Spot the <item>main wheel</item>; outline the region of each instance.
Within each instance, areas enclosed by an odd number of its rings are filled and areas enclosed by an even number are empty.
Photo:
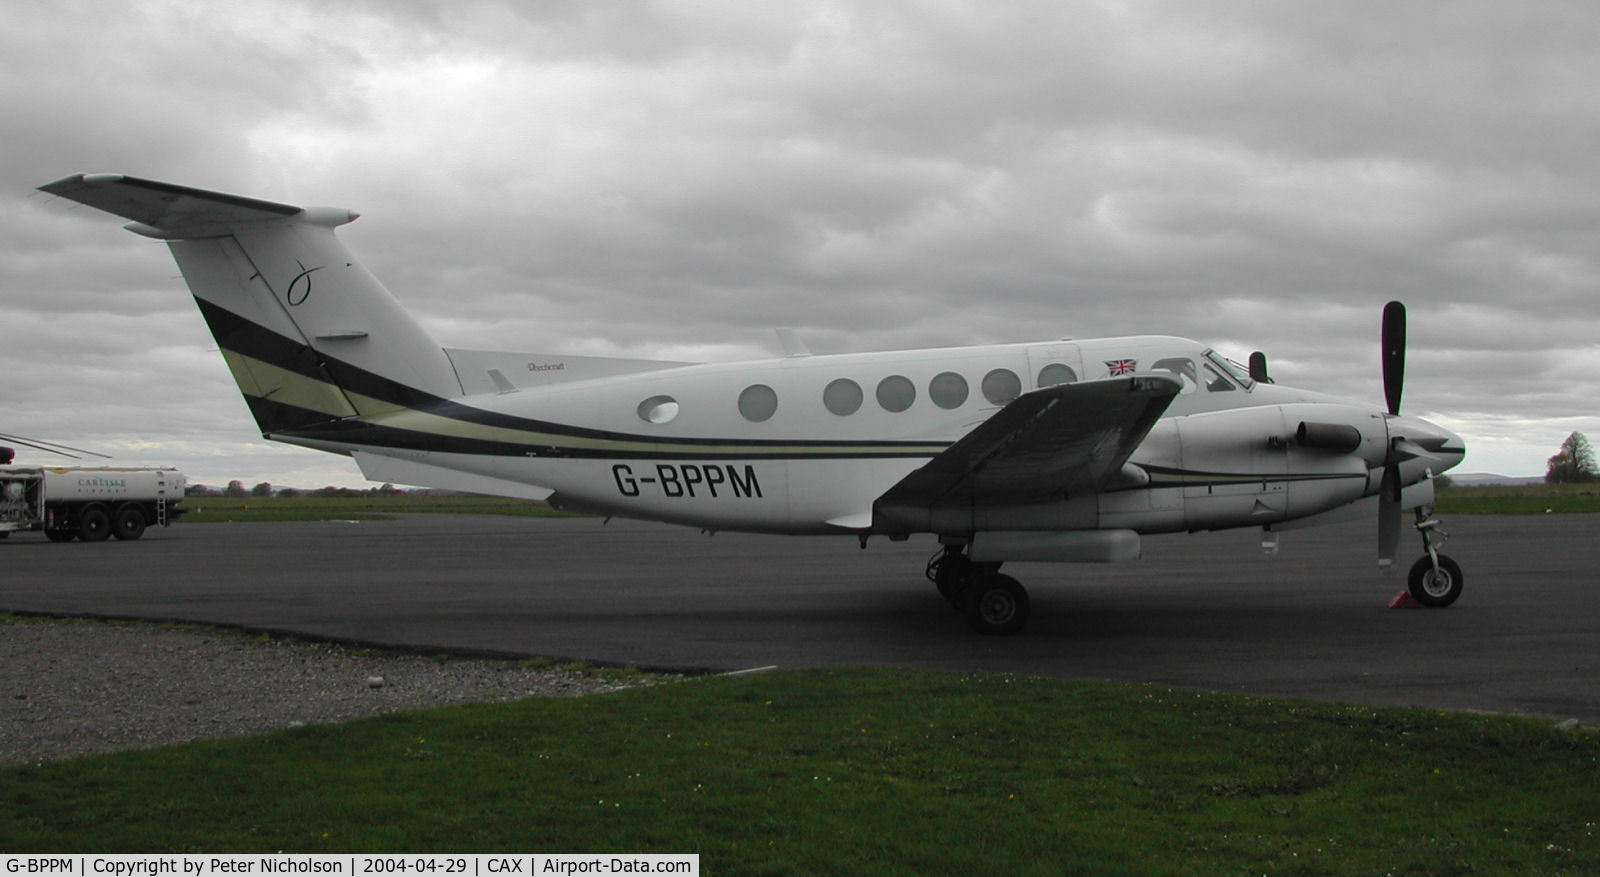
[[[1014,578],[995,572],[977,578],[967,587],[965,613],[970,625],[979,632],[989,635],[1009,635],[1018,632],[1026,621],[1029,605],[1028,593]]]
[[[1440,608],[1448,606],[1457,600],[1464,586],[1464,578],[1458,564],[1447,556],[1439,554],[1437,570],[1429,556],[1423,556],[1411,568],[1408,579],[1408,589],[1413,599],[1425,607]]]
[[[78,517],[78,535],[81,540],[87,542],[96,542],[106,540],[111,534],[111,516],[103,506],[93,505],[82,510]]]
[[[147,525],[144,513],[137,505],[125,504],[117,510],[112,520],[112,533],[118,540],[137,540],[143,535]]]

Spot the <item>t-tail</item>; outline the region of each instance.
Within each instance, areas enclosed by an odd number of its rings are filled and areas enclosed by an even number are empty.
[[[112,174],[78,174],[38,187],[43,191],[129,219],[128,230],[166,241],[264,435],[274,438],[325,432],[335,423],[354,417],[368,418],[463,395],[462,385],[448,355],[337,238],[333,229],[358,217],[355,212],[334,208],[305,208]]]

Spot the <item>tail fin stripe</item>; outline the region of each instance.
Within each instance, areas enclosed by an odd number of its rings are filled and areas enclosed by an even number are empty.
[[[571,426],[495,412],[424,393],[323,354],[203,300],[199,304],[236,374],[247,373],[255,384],[240,383],[264,432],[302,437],[349,441],[354,430],[375,447],[439,450],[450,447],[461,453],[507,453],[542,456],[673,455],[757,455],[929,456],[948,443],[838,442],[803,440],[676,438],[669,441],[637,434]],[[360,417],[366,424],[357,424],[356,409],[367,411],[387,407],[389,411]]]
[[[361,395],[387,406],[410,407],[429,405],[441,401],[438,397],[351,365],[335,357],[319,352],[299,341],[284,336],[217,305],[197,298],[197,302],[214,335],[225,351],[268,363],[276,368]]]
[[[203,299],[196,298],[196,302],[214,337],[226,352],[248,357],[271,364],[281,369],[312,379],[331,382],[333,377],[318,365],[318,357],[313,349],[300,342],[281,335]]]

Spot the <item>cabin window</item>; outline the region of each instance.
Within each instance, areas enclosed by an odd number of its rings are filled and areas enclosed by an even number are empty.
[[[637,409],[638,416],[644,421],[655,424],[664,424],[673,421],[678,415],[680,411],[679,403],[672,397],[667,395],[657,395],[649,398],[640,403]]]
[[[828,411],[839,416],[847,416],[855,413],[861,407],[864,396],[862,388],[855,381],[848,379],[836,379],[826,386],[823,393],[824,404]]]
[[[1078,376],[1070,366],[1060,363],[1051,363],[1046,365],[1040,370],[1037,380],[1037,386],[1041,388],[1051,386],[1078,382]]]
[[[944,372],[934,377],[930,383],[929,390],[930,398],[941,408],[948,410],[958,408],[965,403],[969,393],[967,381],[961,375],[951,372]]]
[[[997,405],[1006,405],[1021,395],[1021,380],[1015,372],[1004,368],[991,370],[982,380],[981,390],[985,398],[991,403]]]
[[[892,375],[879,382],[876,392],[877,401],[886,411],[897,413],[907,411],[914,402],[916,395],[915,385],[907,378],[899,375]]]
[[[771,418],[777,410],[778,404],[777,393],[768,385],[756,384],[746,388],[738,397],[738,408],[744,418],[752,422],[763,422]]]

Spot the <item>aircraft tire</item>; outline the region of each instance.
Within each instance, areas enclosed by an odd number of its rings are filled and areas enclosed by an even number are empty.
[[[136,505],[129,503],[118,508],[112,520],[112,533],[118,540],[136,540],[142,536],[147,526],[143,511]]]
[[[995,572],[975,578],[967,588],[965,614],[970,625],[979,632],[988,635],[1012,635],[1021,630],[1027,619],[1029,604],[1027,592],[1017,580],[1001,573]]]
[[[103,541],[111,535],[111,517],[105,507],[97,504],[86,507],[79,513],[77,534],[83,542],[96,542]]]
[[[1438,571],[1434,569],[1431,559],[1427,556],[1421,557],[1411,569],[1408,578],[1408,589],[1412,598],[1427,608],[1442,608],[1450,605],[1458,599],[1464,586],[1464,578],[1458,563],[1442,553],[1438,557]]]

